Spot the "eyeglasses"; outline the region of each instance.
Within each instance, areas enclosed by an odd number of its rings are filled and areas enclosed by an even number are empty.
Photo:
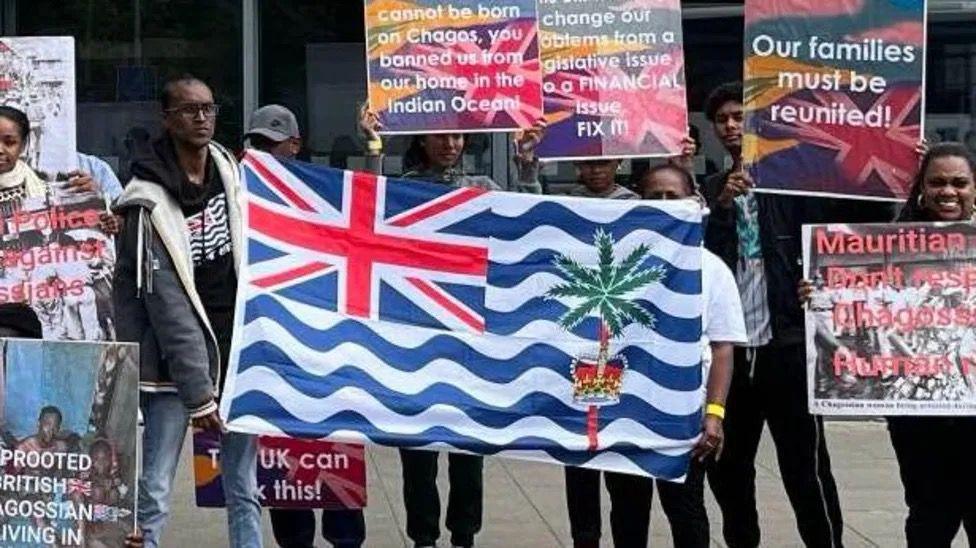
[[[176,113],[185,118],[190,119],[195,118],[202,113],[205,118],[215,118],[220,111],[220,105],[212,103],[202,103],[200,104],[186,104],[165,110],[166,113]]]

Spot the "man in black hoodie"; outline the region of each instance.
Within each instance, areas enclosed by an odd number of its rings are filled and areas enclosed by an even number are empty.
[[[218,109],[210,90],[202,81],[186,76],[166,83],[162,96],[164,134],[132,162],[133,178],[116,204],[116,212],[125,218],[119,242],[113,294],[120,340],[140,343],[140,369],[141,407],[145,422],[138,519],[148,548],[157,546],[168,515],[169,496],[187,425],[223,434],[221,457],[222,481],[227,504],[230,544],[235,547],[261,547],[261,527],[256,475],[256,437],[224,431],[216,403],[223,365],[228,361],[234,313],[238,266],[242,249],[241,214],[238,203],[239,171],[234,156],[212,140]]]
[[[733,376],[727,400],[728,411],[724,423],[726,443],[722,457],[709,471],[709,482],[722,511],[724,539],[730,548],[759,546],[760,534],[755,493],[755,459],[764,424],[768,424],[776,450],[784,486],[795,513],[801,539],[810,547],[842,547],[842,515],[824,435],[822,418],[810,415],[807,405],[807,384],[803,310],[798,300],[797,285],[801,277],[801,226],[807,223],[884,221],[890,218],[890,209],[849,200],[833,200],[754,193],[752,180],[742,164],[743,110],[742,83],[729,83],[716,88],[705,102],[705,114],[732,159],[732,168],[706,178],[702,189],[711,211],[705,234],[705,246],[724,260],[735,274],[744,310],[748,342],[735,350]]]

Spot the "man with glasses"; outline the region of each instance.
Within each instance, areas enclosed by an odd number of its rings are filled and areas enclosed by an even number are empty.
[[[229,356],[242,236],[241,212],[238,204],[239,168],[232,154],[212,140],[218,108],[206,83],[186,75],[165,84],[161,98],[165,133],[132,162],[132,178],[114,209],[125,219],[119,241],[113,294],[120,341],[140,343],[141,407],[144,419],[143,464],[139,485],[138,521],[148,547],[157,547],[169,513],[169,497],[188,422],[195,427],[222,435],[221,465],[223,486],[227,507],[230,545],[236,548],[261,547],[261,526],[256,474],[257,438],[225,430],[217,411],[216,397]]]

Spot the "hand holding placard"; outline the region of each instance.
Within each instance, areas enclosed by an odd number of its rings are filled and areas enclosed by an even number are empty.
[[[893,3],[886,0],[869,0],[853,3],[842,0],[797,0],[784,4],[779,0],[746,0],[744,92],[745,130],[743,141],[744,165],[756,182],[756,191],[766,192],[888,200],[905,199],[918,162],[914,148],[922,133],[925,32],[925,2]]]
[[[538,69],[538,56],[535,1],[531,0],[459,0],[431,5],[367,0],[367,28],[370,87],[370,105],[387,133],[408,132],[505,130],[530,127],[541,112],[541,75]]]

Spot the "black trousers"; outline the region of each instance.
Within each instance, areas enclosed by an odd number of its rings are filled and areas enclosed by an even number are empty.
[[[404,481],[403,492],[407,518],[407,536],[418,546],[434,545],[440,535],[440,499],[436,483],[439,453],[431,451],[401,449],[400,454]],[[448,457],[450,486],[445,527],[451,532],[451,543],[456,546],[471,546],[482,525],[483,503],[483,457],[471,455],[450,453]]]
[[[809,414],[808,407],[805,352],[802,344],[783,346],[767,346],[752,350],[736,349],[732,381],[727,401],[727,414],[724,424],[726,439],[723,455],[708,471],[709,483],[723,513],[723,536],[729,548],[755,548],[760,542],[755,485],[755,461],[764,423],[768,424],[776,450],[779,467],[785,489],[793,509],[801,538],[807,547],[841,547],[843,527],[841,511],[824,436],[822,419]]]
[[[704,502],[704,468],[699,462],[693,462],[684,484],[656,480],[663,508],[671,526],[673,542],[676,548],[707,548],[710,542],[709,524]],[[605,472],[605,478],[611,502],[611,531],[615,547],[646,548],[648,541],[651,507],[655,482],[648,478],[610,472]],[[567,466],[565,470],[567,500],[572,536],[576,548],[598,547],[601,535],[600,484],[601,471]]]
[[[295,510],[271,509],[270,515],[274,537],[280,548],[314,548],[316,523],[314,510]],[[365,524],[363,511],[359,509],[347,510],[322,511],[322,537],[336,548],[359,548],[365,540]]]
[[[976,417],[889,417],[888,421],[890,437],[897,459],[909,514],[905,524],[907,543],[910,548],[949,548],[961,525],[965,528],[969,545],[976,546],[976,457],[976,444],[973,437],[976,432]]]

